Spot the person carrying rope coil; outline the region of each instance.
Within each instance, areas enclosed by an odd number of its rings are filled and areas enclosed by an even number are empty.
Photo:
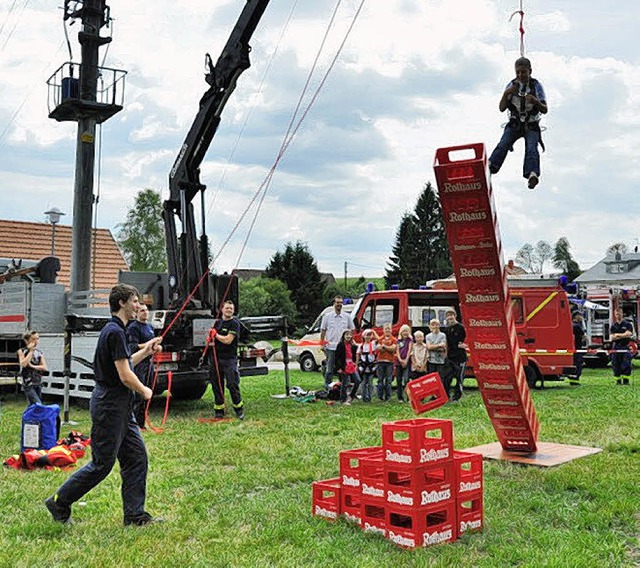
[[[489,158],[489,169],[492,174],[498,173],[506,157],[508,151],[513,150],[514,143],[521,137],[525,139],[525,151],[523,169],[523,175],[528,181],[528,188],[533,189],[538,184],[540,175],[540,157],[537,145],[541,145],[544,151],[539,123],[542,115],[548,112],[546,97],[542,84],[531,76],[532,68],[530,60],[525,57],[521,57],[515,61],[516,78],[510,81],[502,95],[499,104],[501,113],[508,109],[510,113],[510,121],[506,124],[502,137]]]
[[[240,322],[234,315],[235,306],[232,300],[225,300],[222,307],[222,318],[215,321],[210,331],[209,336],[211,363],[209,367],[209,378],[212,386],[214,397],[214,418],[223,418],[225,412],[224,389],[225,384],[230,393],[235,414],[241,420],[245,419],[244,406],[240,390],[240,377],[238,367],[237,349],[240,330]]]

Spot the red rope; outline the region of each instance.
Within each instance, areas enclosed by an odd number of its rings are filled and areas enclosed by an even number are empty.
[[[513,12],[509,19],[510,22],[517,13],[520,17],[519,29],[520,37],[520,53],[521,57],[524,57],[525,53],[524,40],[524,36],[525,32],[523,23],[524,17],[523,4],[523,0],[520,0],[520,10]]]

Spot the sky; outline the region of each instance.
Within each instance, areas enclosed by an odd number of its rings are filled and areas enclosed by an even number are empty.
[[[499,138],[507,115],[499,113],[498,102],[520,53],[519,16],[509,19],[521,2],[514,0],[271,0],[252,38],[251,66],[240,78],[201,168],[201,180],[206,186],[206,228],[216,260],[214,270],[220,272],[238,267],[262,269],[287,242],[303,241],[314,256],[321,271],[350,276],[383,276],[403,213],[411,211],[427,181],[435,185],[433,162],[437,148],[483,142],[489,155]],[[541,155],[541,184],[532,192],[522,177],[523,142],[519,141],[492,183],[505,260],[512,259],[523,244],[566,237],[581,268],[587,269],[603,257],[608,246],[621,241],[632,249],[640,240],[640,92],[639,53],[633,40],[640,17],[639,1],[523,0],[525,54],[532,60],[533,74],[545,87],[549,112],[543,119],[546,152]],[[94,192],[99,194],[96,224],[117,233],[140,190],[154,188],[168,198],[168,175],[208,86],[204,80],[204,55],[210,53],[215,63],[244,4],[244,0],[157,0],[153,2],[107,1],[113,22],[101,32],[114,40],[100,51],[101,65],[127,71],[124,109],[99,128]],[[77,124],[49,119],[47,80],[65,61],[80,62],[79,23],[67,27],[71,53],[66,44],[61,3],[48,0],[0,0],[0,218],[44,223],[48,208],[57,207],[66,213],[61,223],[72,224]],[[313,102],[278,164],[256,215],[257,196],[273,166],[308,79],[302,109]],[[316,71],[309,77],[318,53]]]

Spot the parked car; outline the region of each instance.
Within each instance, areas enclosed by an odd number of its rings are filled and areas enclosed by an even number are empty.
[[[325,354],[319,343],[320,339],[321,329],[320,328],[323,316],[333,310],[333,305],[323,309],[320,314],[308,328],[307,333],[298,341],[303,345],[291,345],[289,349],[289,354],[291,359],[298,362],[302,371],[307,372],[311,372],[318,371],[323,365],[325,361]],[[346,313],[351,313],[356,304],[344,302],[342,310]],[[318,343],[314,345],[304,345],[305,342]]]

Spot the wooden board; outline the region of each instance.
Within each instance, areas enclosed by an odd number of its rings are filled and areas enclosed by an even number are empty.
[[[554,443],[542,442],[537,442],[537,451],[532,453],[516,452],[504,450],[499,442],[498,442],[467,448],[461,451],[481,454],[486,459],[503,460],[526,465],[531,465],[543,467],[551,467],[572,461],[576,459],[601,452],[601,448],[577,446]]]

